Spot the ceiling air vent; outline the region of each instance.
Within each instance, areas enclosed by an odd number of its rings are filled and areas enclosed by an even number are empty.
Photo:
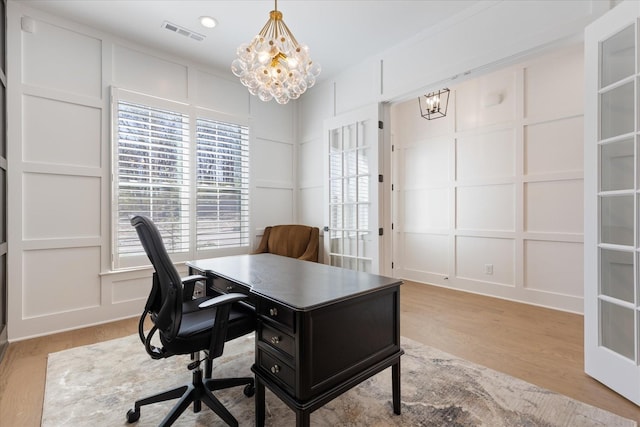
[[[162,27],[173,32],[198,41],[203,41],[206,36],[187,29],[178,25],[171,23],[167,21],[163,21]]]

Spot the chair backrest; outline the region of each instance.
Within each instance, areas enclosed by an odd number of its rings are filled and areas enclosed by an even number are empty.
[[[318,261],[319,233],[319,228],[304,225],[294,224],[292,225],[279,225],[266,227],[262,240],[256,252],[266,252],[289,257],[303,259],[316,262]]]
[[[182,318],[182,311],[183,291],[181,279],[167,252],[158,229],[150,218],[143,216],[135,216],[131,219],[131,223],[135,228],[141,243],[154,269],[153,284],[145,309],[149,314],[152,321],[162,335],[163,340],[170,341],[178,334]]]

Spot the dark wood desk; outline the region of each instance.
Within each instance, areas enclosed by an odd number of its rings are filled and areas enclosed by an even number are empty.
[[[400,358],[403,352],[400,346],[400,280],[269,254],[257,254],[225,257],[187,262],[191,274],[199,273],[209,277],[208,288],[218,292],[242,292],[249,296],[248,301],[255,307],[258,320],[256,334],[255,363],[251,368],[256,377],[256,426],[263,426],[265,419],[265,385],[295,412],[297,426],[309,426],[311,413],[347,390],[388,367],[392,367],[392,393],[394,414],[400,414]]]

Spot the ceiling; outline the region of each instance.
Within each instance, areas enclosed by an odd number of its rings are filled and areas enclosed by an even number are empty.
[[[251,40],[267,22],[270,10],[274,10],[274,2],[270,0],[257,1],[189,0],[170,1],[136,0],[15,0],[20,3],[144,45],[228,72],[238,46]],[[321,80],[338,73],[344,69],[403,41],[429,32],[471,11],[484,0],[422,0],[367,1],[363,0],[280,0],[277,9],[283,13],[283,19],[299,42],[309,45],[312,59],[322,66]],[[197,41],[163,28],[164,20],[205,36],[204,41]],[[205,15],[213,16],[219,24],[213,29],[202,28],[198,18]]]

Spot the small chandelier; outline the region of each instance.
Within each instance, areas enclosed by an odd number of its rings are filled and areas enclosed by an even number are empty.
[[[282,19],[282,13],[277,10],[277,0],[275,0],[275,10],[271,10],[269,20],[262,29],[259,34],[254,37],[250,43],[243,44],[236,50],[237,58],[231,63],[231,70],[248,89],[251,94],[256,95],[264,102],[274,99],[280,104],[286,104],[291,99],[297,99],[309,88],[313,86],[321,70],[319,64],[313,62],[309,55],[309,48],[303,44],[299,44]]]
[[[426,119],[429,120],[446,116],[447,112],[450,89],[446,88],[441,90],[418,97],[421,116]]]

